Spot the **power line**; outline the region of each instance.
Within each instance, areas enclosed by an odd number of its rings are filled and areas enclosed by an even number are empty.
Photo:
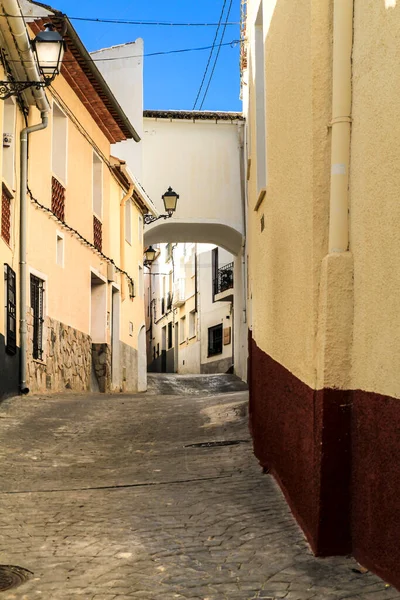
[[[203,76],[192,110],[195,110],[197,102],[201,93],[208,71],[217,40],[222,21],[224,13],[227,0],[224,0],[223,3],[222,10],[220,16],[218,25],[216,30],[215,35],[211,49],[206,67]]]
[[[199,22],[195,23],[155,21],[150,20],[138,21],[120,19],[83,17],[76,17],[65,15],[57,15],[50,15],[36,18],[41,18],[54,17],[61,18],[65,16],[70,20],[75,21],[80,21],[96,23],[118,24],[129,25],[159,26],[197,27],[214,27],[218,25],[217,23],[203,23]],[[19,18],[32,19],[33,15],[10,15],[3,13],[0,16],[12,18]],[[235,26],[240,25],[240,22],[228,22],[226,26]]]
[[[223,30],[221,39],[215,59],[213,67],[208,83],[206,90],[204,94],[202,102],[200,106],[200,110],[202,110],[203,105],[207,96],[210,86],[215,70],[218,60],[220,53],[221,46],[223,45],[223,41],[226,31],[226,23]],[[230,0],[230,2],[227,15],[227,21],[228,23],[229,16],[232,8],[233,0]]]
[[[135,58],[149,57],[156,56],[173,54],[178,53],[183,53],[199,51],[204,51],[213,47],[211,46],[205,46],[203,47],[189,48],[149,53],[117,57],[102,58],[96,59],[83,59],[89,62],[101,62],[121,60]],[[216,47],[227,46],[231,46],[232,48],[241,43],[242,42],[236,39],[231,41],[216,45]],[[14,59],[8,59],[8,62],[21,63],[28,62],[30,61],[26,61]],[[73,63],[76,61],[67,60],[63,60],[63,64]]]

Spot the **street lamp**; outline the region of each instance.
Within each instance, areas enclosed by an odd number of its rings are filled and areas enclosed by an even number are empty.
[[[147,266],[152,266],[150,265],[154,262],[156,255],[156,250],[151,246],[149,246],[145,252],[144,254],[145,258],[144,264]]]
[[[45,25],[45,30],[38,33],[35,39],[31,41],[31,45],[35,58],[39,72],[43,79],[42,81],[0,81],[0,99],[6,99],[23,91],[31,87],[38,89],[48,87],[54,80],[56,76],[60,73],[62,62],[66,48],[66,44],[63,38],[56,30],[53,24],[49,23]]]
[[[179,196],[170,186],[167,191],[163,194],[162,198],[164,203],[166,214],[162,214],[157,217],[149,214],[144,215],[144,224],[149,224],[162,218],[165,219],[171,218],[174,212],[176,211],[177,203]]]

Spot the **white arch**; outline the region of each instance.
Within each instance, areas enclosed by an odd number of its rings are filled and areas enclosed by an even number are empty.
[[[161,243],[174,242],[172,243],[191,242],[214,244],[223,248],[232,254],[236,256],[240,253],[243,241],[243,235],[236,229],[228,225],[209,220],[204,220],[200,222],[171,219],[172,220],[159,221],[150,228],[145,230],[144,239],[145,246]]]

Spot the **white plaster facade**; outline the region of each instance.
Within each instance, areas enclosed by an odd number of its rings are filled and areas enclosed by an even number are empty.
[[[208,244],[181,243],[179,244],[159,244],[157,257],[145,277],[145,294],[147,309],[147,351],[149,370],[160,372],[176,372],[181,374],[224,373],[233,368],[233,288],[230,289],[230,300],[217,302],[217,296],[214,292],[214,270],[227,265],[233,265],[234,256],[222,249]],[[209,329],[218,329],[221,333],[221,341],[216,351],[210,350]]]

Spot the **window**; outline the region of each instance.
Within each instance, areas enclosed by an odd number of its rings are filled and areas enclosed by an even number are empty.
[[[185,341],[186,337],[185,336],[185,332],[186,318],[185,316],[180,319],[180,343],[186,342]]]
[[[213,300],[214,302],[214,297],[217,292],[218,280],[219,257],[218,254],[218,247],[217,247],[212,250],[212,273],[211,271],[212,277],[212,294]]]
[[[14,102],[10,97],[3,102],[4,109],[3,118],[3,159],[2,174],[10,189],[14,189],[15,185],[15,136],[16,114],[16,110]]]
[[[42,360],[43,356],[43,334],[44,312],[44,281],[33,275],[30,276],[31,292],[31,307],[33,310],[33,358],[35,359]]]
[[[62,233],[58,232],[57,231],[56,238],[56,264],[61,267],[64,267],[64,237]]]
[[[261,2],[255,25],[255,97],[256,142],[257,192],[258,194],[266,188],[267,180],[267,174],[266,137],[266,111],[265,88],[265,57],[263,21],[263,3]]]
[[[53,103],[52,134],[52,170],[55,177],[65,186],[67,178],[67,129],[68,121],[66,116],[56,103]]]
[[[98,155],[93,151],[92,176],[92,183],[93,205],[93,211],[101,221],[103,210],[103,170],[102,162]]]
[[[6,188],[3,183],[2,189],[1,220],[1,235],[4,241],[10,246],[11,240],[11,213],[12,215],[11,205],[12,201],[11,196],[8,192]]]
[[[168,349],[171,349],[173,345],[172,340],[172,322],[169,322],[168,325]]]
[[[16,341],[16,274],[6,263],[5,267],[6,307],[5,305],[6,326],[6,351],[8,354],[15,355],[17,350]]]
[[[132,244],[132,205],[131,200],[127,200],[125,204],[125,240],[130,244]]]
[[[196,315],[195,311],[191,311],[189,314],[189,338],[191,338],[195,337],[196,333]]]
[[[208,329],[208,357],[214,356],[222,353],[223,349],[223,325],[222,324],[215,326]]]

